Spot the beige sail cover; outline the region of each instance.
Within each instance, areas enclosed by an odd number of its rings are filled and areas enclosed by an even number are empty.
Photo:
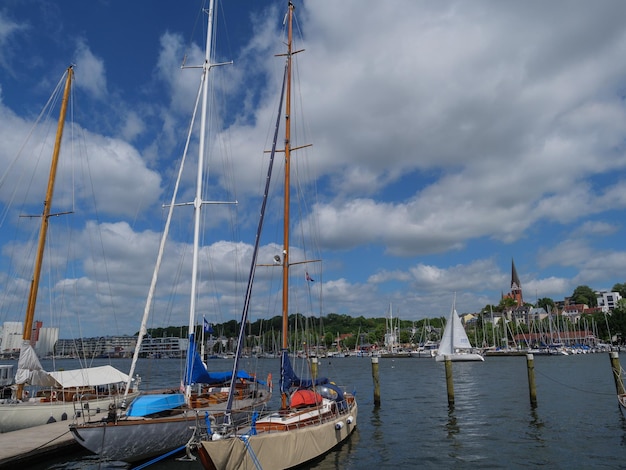
[[[255,464],[255,459],[263,470],[284,469],[299,465],[321,456],[346,439],[355,428],[357,420],[357,407],[355,402],[350,414],[340,416],[333,420],[321,424],[305,426],[297,430],[266,432],[251,436],[232,437],[214,441],[202,441],[202,445],[217,468],[226,470],[233,469],[257,468]]]

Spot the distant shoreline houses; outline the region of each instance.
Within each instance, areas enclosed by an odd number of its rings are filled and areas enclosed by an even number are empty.
[[[487,317],[483,317],[483,322],[492,323],[493,328],[501,328],[505,324],[508,332],[502,331],[510,343],[531,345],[564,343],[569,345],[574,344],[582,344],[594,346],[599,342],[594,332],[592,325],[581,325],[580,321],[583,314],[610,313],[618,304],[622,297],[619,292],[596,291],[597,306],[593,307],[583,304],[572,304],[568,298],[556,303],[553,312],[548,312],[543,308],[524,304],[522,286],[513,260],[512,259],[511,278],[511,289],[509,293],[502,295],[502,299],[511,299],[515,301],[514,305],[501,312],[494,312]],[[546,319],[550,319],[550,324],[555,326],[550,331],[533,331],[534,326],[539,324]],[[463,325],[477,321],[477,314],[467,314],[462,317]],[[561,328],[563,322],[558,320],[559,317],[568,319],[570,324],[577,328],[569,330]],[[520,333],[516,332],[518,325],[525,325],[530,330],[526,333]]]
[[[58,328],[43,328],[41,322],[36,322],[37,334],[33,334],[32,344],[40,358],[52,357],[59,358],[125,358],[132,357],[137,343],[137,336],[122,335],[118,336],[107,336],[73,339],[58,339]],[[154,337],[147,335],[142,342],[140,353],[140,357],[167,358],[186,358],[188,347],[188,338],[181,338],[172,336],[160,337]],[[19,357],[22,341],[23,327],[21,322],[5,322],[0,329],[0,359],[15,359]],[[229,342],[226,338],[211,338],[207,342],[207,349],[212,350],[213,346],[218,343],[225,345]]]
[[[555,312],[547,312],[542,308],[533,307],[524,303],[522,287],[513,259],[511,269],[511,291],[502,295],[502,299],[511,299],[516,302],[504,311],[481,316],[483,322],[492,324],[494,330],[505,325],[511,330],[506,336],[513,342],[537,343],[546,342],[582,343],[594,345],[598,342],[592,325],[580,325],[582,314],[610,313],[622,298],[619,292],[596,292],[597,306],[591,308],[587,305],[570,303],[568,298],[556,303]],[[33,326],[31,343],[39,357],[70,357],[77,358],[92,357],[122,358],[133,356],[137,341],[137,336],[108,336],[74,339],[59,339],[59,328],[44,328],[42,321],[36,321]],[[148,335],[143,340],[140,353],[141,357],[170,358],[184,358],[188,349],[188,339],[173,336],[161,337],[152,337]],[[22,343],[23,327],[22,322],[5,322],[0,329],[0,359],[16,359],[19,355]],[[554,331],[533,331],[533,327],[547,318],[556,318]],[[207,342],[207,350],[212,352],[215,345],[220,345],[226,351],[229,340],[223,337],[215,338],[211,337]],[[566,332],[559,328],[558,317],[567,318],[576,328]],[[464,325],[470,325],[478,320],[479,314],[469,313],[461,316]],[[516,333],[517,326],[522,324],[528,327],[529,333]]]

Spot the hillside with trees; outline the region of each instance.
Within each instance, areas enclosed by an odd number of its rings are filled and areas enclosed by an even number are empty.
[[[341,344],[344,349],[354,350],[358,345],[383,345],[389,321],[386,317],[353,317],[343,314],[331,313],[323,317],[305,316],[300,313],[289,315],[289,330],[298,334],[291,334],[292,340],[298,344],[306,343],[331,348],[338,337],[342,338]],[[626,339],[626,283],[615,285],[612,290],[619,293],[623,297],[617,308],[608,314],[600,313],[583,314],[578,324],[572,325],[566,317],[559,315],[556,321],[559,326],[570,331],[584,328],[589,329],[593,324],[593,330],[601,341],[608,342],[614,340],[621,345]],[[399,339],[400,344],[417,344],[427,339],[438,339],[432,337],[433,333],[442,330],[446,322],[442,316],[414,321],[394,319],[394,327],[398,327]],[[498,304],[485,306],[480,312],[474,313],[476,321],[465,327],[471,342],[478,346],[495,336],[489,317],[492,313],[500,313],[515,306],[515,301],[510,298],[503,298]],[[257,320],[248,324],[247,335],[249,342],[254,341],[265,345],[266,350],[280,343],[281,317],[276,316],[268,320]],[[589,286],[577,286],[570,298],[570,303],[583,304],[592,307],[597,305],[596,294]],[[239,334],[239,323],[233,320],[220,324],[213,324],[213,335],[233,339]],[[183,338],[188,336],[187,326],[169,326],[171,327],[149,329],[148,334],[154,337],[174,336]],[[536,305],[551,313],[558,303],[549,298],[539,298]],[[529,333],[526,325],[516,325],[524,333]],[[202,333],[199,325],[196,332],[197,337]]]

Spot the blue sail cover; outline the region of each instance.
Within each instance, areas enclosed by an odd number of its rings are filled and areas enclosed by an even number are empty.
[[[232,375],[232,371],[208,372],[197,350],[194,339],[194,333],[189,336],[189,346],[187,356],[187,370],[185,376],[185,385],[196,384],[210,384],[208,385],[230,382]],[[242,370],[237,372],[237,378],[251,380],[256,380],[253,376]],[[263,384],[265,383],[257,379],[257,382]]]
[[[318,378],[314,381],[310,379],[301,379],[295,374],[289,358],[288,351],[283,350],[281,354],[281,370],[280,387],[281,393],[288,393],[291,387],[298,387],[303,388],[310,387],[314,385],[319,385],[328,384],[329,382],[328,378],[322,377]]]
[[[179,393],[172,393],[170,394],[157,394],[141,395],[131,402],[126,414],[131,417],[139,417],[174,409],[180,407],[185,404],[185,398],[183,394]]]

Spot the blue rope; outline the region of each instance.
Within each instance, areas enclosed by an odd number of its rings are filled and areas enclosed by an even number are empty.
[[[250,455],[253,462],[257,470],[262,470],[262,468],[258,459],[254,452],[249,443],[249,436],[240,436],[240,438],[243,442],[246,448],[246,449]]]
[[[139,470],[144,468],[168,457],[181,451],[185,449],[187,445],[184,445],[180,447],[160,456],[145,463],[133,468],[132,470]]]

